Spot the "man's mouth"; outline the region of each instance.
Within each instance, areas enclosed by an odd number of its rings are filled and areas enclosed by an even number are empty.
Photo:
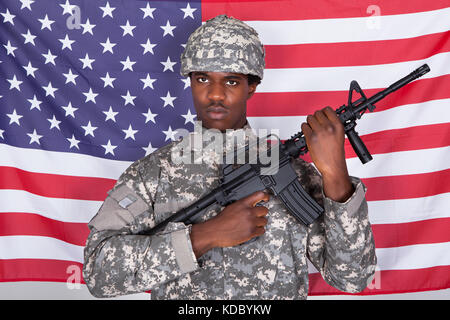
[[[210,119],[215,120],[221,120],[227,117],[228,111],[227,109],[221,106],[211,106],[207,108],[206,111]]]

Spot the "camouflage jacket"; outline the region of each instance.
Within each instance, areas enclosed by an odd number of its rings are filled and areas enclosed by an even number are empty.
[[[190,226],[183,223],[170,223],[164,231],[152,236],[138,235],[141,231],[152,227],[180,209],[194,202],[218,186],[220,167],[216,160],[193,164],[175,164],[170,154],[179,142],[172,142],[144,158],[133,163],[121,176],[98,212],[89,224],[90,232],[84,252],[83,277],[92,295],[99,297],[108,297],[151,290],[151,299],[306,299],[308,291],[308,258],[328,284],[342,291],[354,293],[363,290],[370,282],[375,272],[376,260],[375,249],[365,196],[365,187],[359,179],[351,177],[355,192],[345,203],[337,203],[323,196],[321,177],[314,167],[299,158],[292,162],[302,186],[324,206],[326,212],[308,228],[301,224],[287,212],[280,200],[273,196],[266,205],[269,210],[265,234],[255,240],[235,247],[215,248],[206,253],[197,260],[192,249],[190,238]],[[223,209],[220,205],[212,205],[198,221],[209,219]],[[203,153],[203,158],[217,155]]]

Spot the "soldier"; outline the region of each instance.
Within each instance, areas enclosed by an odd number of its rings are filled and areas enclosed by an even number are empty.
[[[175,163],[171,157],[172,151],[181,141],[172,142],[133,164],[122,174],[97,214],[89,223],[90,232],[84,252],[85,261],[83,275],[90,292],[97,297],[107,297],[151,290],[151,299],[306,299],[308,291],[308,259],[328,283],[343,292],[361,292],[370,282],[375,272],[376,260],[374,244],[365,197],[365,187],[359,179],[348,175],[344,153],[344,129],[334,111],[328,107],[310,115],[301,127],[306,139],[311,157],[317,169],[301,159],[295,159],[292,163],[305,190],[324,206],[325,213],[308,227],[297,222],[286,210],[280,200],[263,192],[257,192],[228,206],[212,205],[203,216],[198,218],[191,224],[169,223],[163,231],[151,236],[138,234],[142,231],[151,228],[175,212],[205,195],[219,185],[219,161],[197,161],[193,164]],[[228,135],[227,129],[243,130],[249,127],[246,117],[246,104],[263,77],[264,63],[264,49],[255,30],[239,20],[222,15],[211,19],[191,34],[181,59],[181,75],[190,76],[193,99],[198,119],[202,121],[203,130],[216,129]],[[254,206],[258,201],[265,201],[264,206]],[[203,159],[212,154],[202,154]]]

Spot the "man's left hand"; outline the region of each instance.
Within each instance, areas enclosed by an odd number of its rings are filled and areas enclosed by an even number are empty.
[[[324,185],[324,192],[327,196],[336,201],[343,202],[352,194],[353,190],[348,173],[345,159],[344,140],[345,142],[344,127],[334,110],[330,106],[323,109],[317,111],[312,115],[308,115],[306,123],[302,123],[301,128],[305,137],[307,145],[311,158],[319,172],[322,174]]]

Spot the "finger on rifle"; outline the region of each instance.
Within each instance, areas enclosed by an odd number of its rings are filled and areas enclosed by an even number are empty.
[[[308,115],[306,119],[307,121],[307,122],[313,131],[318,129],[320,128],[320,124],[316,117],[312,115]]]
[[[328,106],[329,107],[324,108],[323,111],[323,112],[330,121],[334,123],[339,123],[340,121],[336,113],[332,108]]]
[[[245,198],[245,202],[250,206],[252,207],[256,206],[256,204],[262,201],[266,202],[270,200],[270,195],[267,193],[263,191],[258,191],[250,195]]]
[[[308,138],[311,136],[312,132],[312,130],[308,123],[304,122],[303,124],[302,122],[301,129],[305,137]]]
[[[262,206],[258,206],[253,208],[252,207],[253,212],[256,217],[263,217],[267,215],[269,210],[266,207]]]
[[[325,115],[324,110],[319,110],[314,113],[314,118],[317,120],[318,124],[323,125],[328,123],[329,121],[328,117]]]

